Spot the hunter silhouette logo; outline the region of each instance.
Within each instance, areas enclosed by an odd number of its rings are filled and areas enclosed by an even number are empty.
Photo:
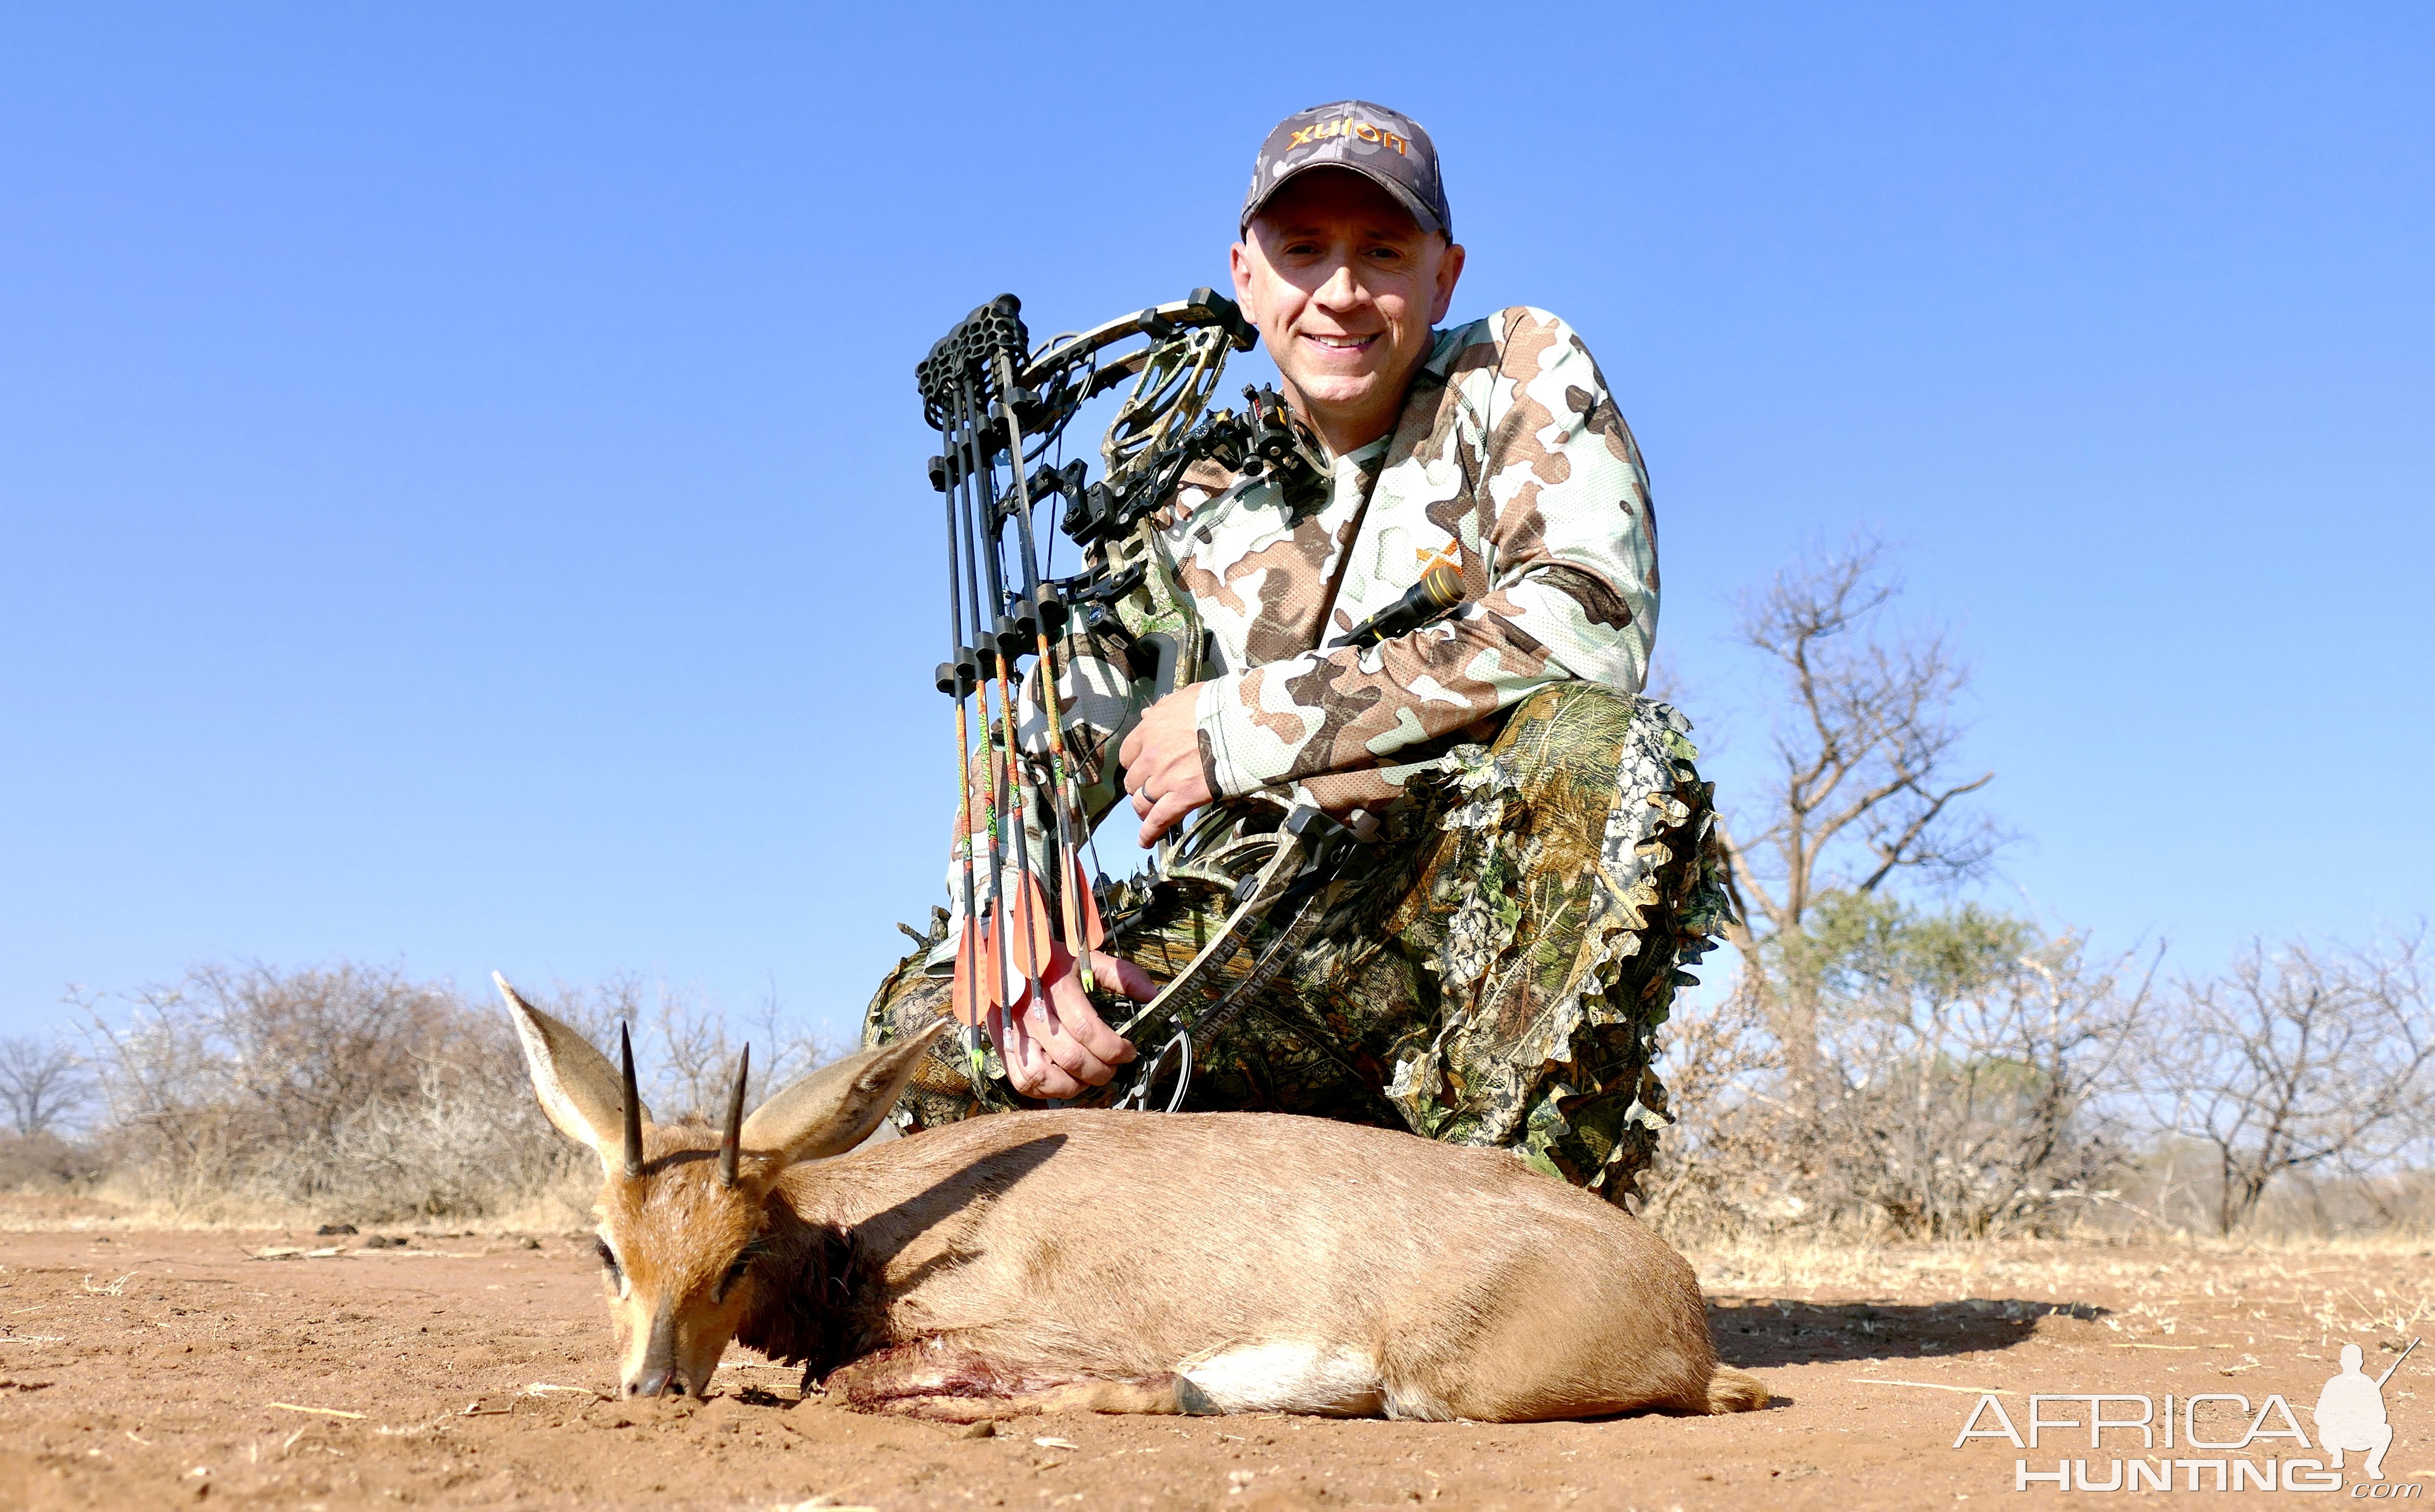
[[[2364,1375],[2361,1349],[2355,1344],[2344,1345],[2340,1355],[2340,1372],[2326,1383],[2311,1414],[2318,1428],[2320,1446],[2330,1452],[2332,1468],[2342,1469],[2346,1452],[2366,1452],[2365,1471],[2372,1480],[2385,1480],[2380,1464],[2393,1438],[2382,1399],[2382,1388],[2418,1345],[2415,1340],[2383,1374],[2372,1380]]]
[[[2414,1338],[2382,1375],[2368,1376],[2357,1345],[2342,1346],[2339,1372],[2325,1382],[2308,1414],[2317,1434],[2313,1444],[2289,1401],[2276,1392],[2254,1408],[2245,1394],[2205,1392],[2158,1399],[2129,1393],[2037,1393],[2029,1397],[2027,1421],[2017,1425],[1995,1392],[1981,1393],[1952,1446],[1958,1450],[1981,1437],[2006,1440],[2016,1450],[2036,1451],[2043,1434],[2052,1449],[2059,1434],[2087,1434],[2086,1449],[2111,1452],[2111,1458],[2060,1458],[2046,1470],[2024,1455],[2013,1460],[2013,1490],[2047,1486],[2063,1491],[2340,1491],[2348,1454],[2365,1454],[2350,1496],[2363,1500],[2416,1499],[2424,1488],[2415,1483],[2388,1483],[2382,1465],[2394,1438],[2382,1390],[2422,1342]],[[2219,1438],[2226,1418],[2247,1426]]]

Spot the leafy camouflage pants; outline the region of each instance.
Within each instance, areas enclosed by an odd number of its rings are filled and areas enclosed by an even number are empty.
[[[1452,1143],[1510,1147],[1531,1165],[1619,1202],[1632,1192],[1666,1122],[1664,1090],[1651,1067],[1656,1031],[1728,908],[1712,835],[1711,786],[1699,780],[1684,721],[1667,706],[1585,682],[1546,687],[1517,705],[1492,745],[1457,747],[1387,815],[1374,840],[1344,850],[1318,927],[1293,959],[1224,1027],[1198,1040],[1187,1110],[1265,1109],[1399,1127]],[[1100,902],[1113,924],[1110,950],[1169,980],[1223,927],[1234,899],[1216,885],[1138,880],[1113,886]],[[907,1131],[992,1110],[1038,1105],[1011,1091],[993,1052],[979,1097],[952,1035],[920,1072],[896,1113]],[[866,1014],[865,1044],[885,1043],[946,1013],[949,983],[924,950],[907,957],[883,984]],[[1228,985],[1245,978],[1281,921],[1270,920],[1229,966]]]

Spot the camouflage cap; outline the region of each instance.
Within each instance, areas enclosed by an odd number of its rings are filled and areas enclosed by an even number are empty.
[[[1409,210],[1423,229],[1451,236],[1451,216],[1433,144],[1425,129],[1401,113],[1366,101],[1348,100],[1309,108],[1287,117],[1269,131],[1259,152],[1237,229],[1246,229],[1264,203],[1290,178],[1314,167],[1342,167],[1360,173],[1380,185]]]

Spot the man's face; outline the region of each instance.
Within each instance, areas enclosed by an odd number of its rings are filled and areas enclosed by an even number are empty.
[[[1447,311],[1463,262],[1463,249],[1436,233],[1423,232],[1408,211],[1376,183],[1347,169],[1319,169],[1298,175],[1267,202],[1230,258],[1236,299],[1259,329],[1297,406],[1333,451],[1342,454],[1388,433],[1428,346],[1431,328]]]

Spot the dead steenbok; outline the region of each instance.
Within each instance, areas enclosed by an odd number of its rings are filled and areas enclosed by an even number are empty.
[[[850,1057],[782,1090],[744,1119],[740,1074],[724,1128],[652,1125],[635,1094],[630,1045],[621,1072],[575,1031],[520,1000],[502,979],[541,1104],[554,1124],[603,1160],[599,1245],[628,1397],[704,1392],[730,1339],[805,1369],[855,1407],[965,1420],[1058,1409],[1164,1413],[1277,1412],[1528,1421],[1656,1408],[1712,1414],[1765,1405],[1768,1393],[1753,1376],[1718,1365],[1691,1268],[1625,1212],[1494,1151],[1447,1146],[1399,1132],[1292,1116],[1058,1110],[988,1115],[846,1155],[873,1131],[931,1044],[928,1035]]]

